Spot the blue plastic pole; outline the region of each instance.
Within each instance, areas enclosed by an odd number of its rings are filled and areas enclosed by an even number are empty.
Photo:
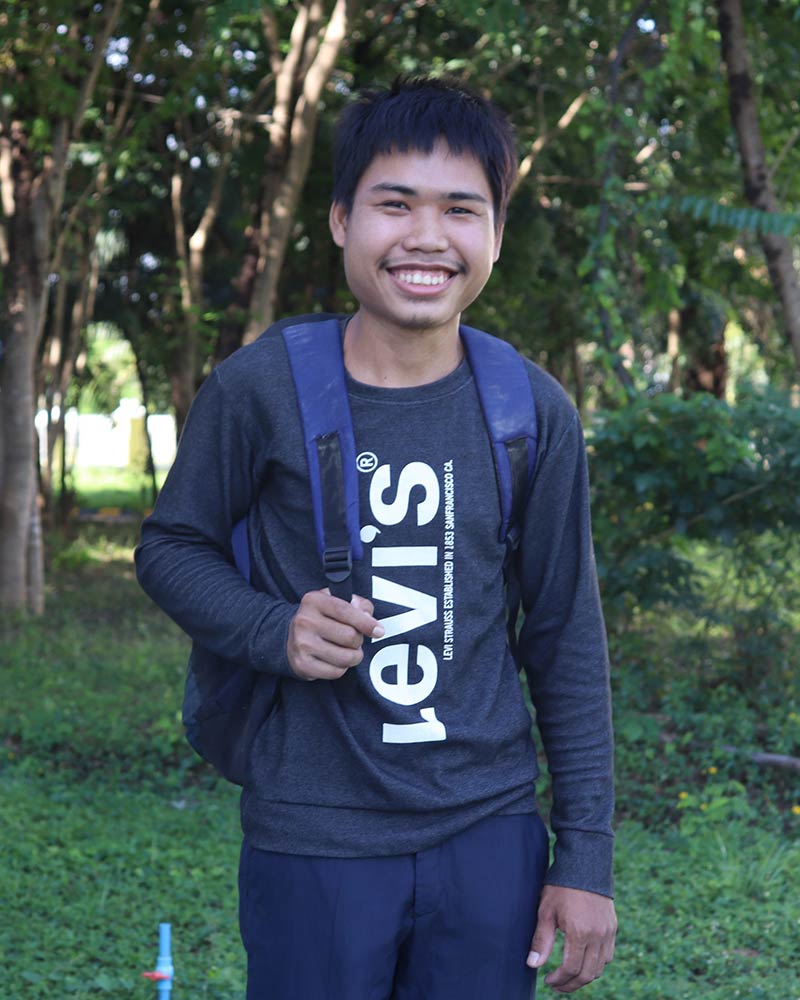
[[[158,1000],[169,1000],[174,972],[171,953],[171,925],[167,923],[159,923],[159,954],[156,967],[156,971],[168,977],[158,981],[157,986]]]
[[[157,988],[158,1000],[169,1000],[174,972],[171,954],[171,925],[167,923],[160,923],[159,928],[159,954],[155,970],[143,973],[144,977],[156,982]]]

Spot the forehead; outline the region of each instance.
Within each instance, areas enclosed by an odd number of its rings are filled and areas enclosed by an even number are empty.
[[[443,142],[438,142],[430,152],[420,150],[399,151],[394,150],[376,155],[372,160],[361,177],[356,190],[356,198],[368,194],[371,189],[387,185],[395,185],[409,188],[420,193],[443,194],[456,191],[472,191],[491,203],[491,191],[488,179],[482,166],[476,157],[470,153],[455,153]]]

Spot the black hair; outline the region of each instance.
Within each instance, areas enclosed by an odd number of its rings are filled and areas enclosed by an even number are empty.
[[[496,225],[502,224],[517,171],[517,156],[513,128],[501,111],[490,102],[450,78],[398,77],[389,88],[362,90],[357,100],[345,108],[339,118],[334,149],[334,185],[332,198],[350,212],[358,183],[375,157],[395,151],[402,153],[416,151],[429,154],[437,142],[443,140],[454,155],[473,155],[483,168],[492,194]]]

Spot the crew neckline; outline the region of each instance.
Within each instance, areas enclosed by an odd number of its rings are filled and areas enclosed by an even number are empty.
[[[359,381],[344,366],[345,380],[348,393],[359,398],[389,402],[417,402],[441,397],[449,394],[470,381],[472,375],[468,360],[465,352],[461,361],[451,372],[436,380],[409,387],[385,387]],[[351,317],[347,317],[341,325],[341,334],[343,342],[346,325]]]

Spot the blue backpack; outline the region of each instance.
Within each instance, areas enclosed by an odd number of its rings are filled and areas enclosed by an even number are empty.
[[[358,477],[354,437],[346,387],[339,318],[327,317],[291,322],[282,329],[301,413],[311,489],[316,540],[325,581],[332,594],[348,601],[352,598],[352,563],[363,556],[359,522]],[[464,326],[459,330],[475,381],[493,452],[501,512],[499,539],[507,545],[506,572],[509,644],[515,652],[519,594],[514,556],[521,536],[521,517],[530,487],[536,458],[537,430],[535,406],[528,373],[521,356],[511,345],[479,330]],[[189,662],[183,708],[183,720],[188,740],[196,752],[230,781],[244,785],[251,748],[257,732],[277,702],[278,677],[226,661],[195,644]],[[250,582],[250,556],[246,517],[234,527],[231,540],[234,562],[242,576]]]

